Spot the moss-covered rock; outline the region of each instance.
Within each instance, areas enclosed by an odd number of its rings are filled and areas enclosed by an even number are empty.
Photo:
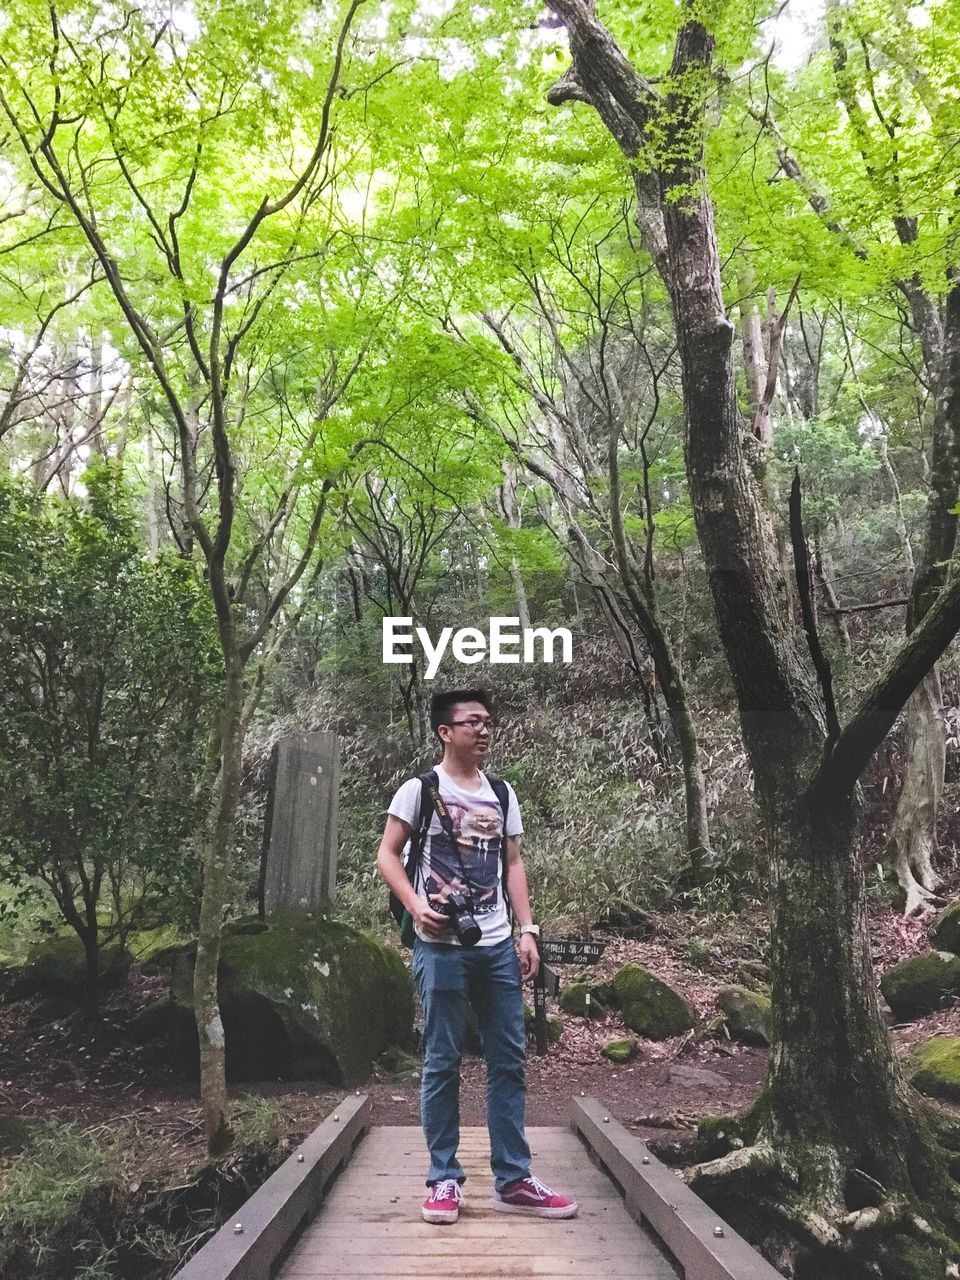
[[[62,996],[81,999],[85,987],[86,957],[82,943],[75,933],[44,938],[33,943],[27,952],[26,963],[11,975],[11,996],[18,998],[34,995]],[[100,985],[104,989],[121,986],[126,982],[132,961],[129,951],[111,945],[100,949],[98,965]]]
[[[908,1073],[913,1084],[920,1092],[939,1099],[960,1100],[960,1038],[950,1037],[932,1037],[914,1047],[908,1060]]]
[[[601,1051],[604,1056],[614,1063],[623,1064],[628,1062],[635,1057],[639,1049],[638,1042],[633,1037],[625,1039],[621,1038],[608,1040],[603,1046]]]
[[[960,958],[944,952],[928,951],[908,958],[895,966],[885,974],[880,984],[882,993],[897,1018],[916,1016],[935,1011],[941,1008],[947,996],[960,991]]]
[[[960,898],[950,903],[932,931],[930,936],[932,942],[936,949],[954,954],[960,955]]]
[[[578,981],[562,987],[559,993],[558,1002],[562,1011],[572,1016],[598,1018],[606,1012],[608,991],[590,982]]]
[[[680,995],[640,965],[629,964],[620,969],[614,980],[613,987],[617,1002],[623,1013],[624,1022],[629,1029],[644,1037],[658,1040],[665,1039],[691,1029],[696,1024],[696,1013],[690,1004]]]
[[[725,1016],[727,1028],[732,1039],[751,1044],[769,1044],[771,1040],[771,1001],[767,996],[735,985],[722,988],[717,995],[717,1005]]]
[[[337,1085],[353,1083],[367,1075],[374,1059],[390,1044],[410,1045],[413,1038],[413,986],[411,976],[397,952],[348,926],[321,918],[287,915],[268,922],[242,921],[224,930],[219,977],[221,1012],[225,1032],[228,1076],[232,1079],[284,1078],[289,1079],[323,1078]],[[191,1009],[195,944],[176,952],[172,968],[171,999],[174,1004]]]

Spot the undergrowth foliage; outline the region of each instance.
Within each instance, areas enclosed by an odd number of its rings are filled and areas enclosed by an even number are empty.
[[[573,622],[576,665],[471,669],[492,694],[501,724],[488,762],[491,773],[507,778],[516,789],[524,821],[524,849],[536,915],[543,921],[573,918],[586,930],[597,923],[608,908],[625,904],[645,909],[662,910],[684,888],[685,852],[682,839],[683,779],[669,740],[659,753],[630,674],[593,617],[587,612]],[[246,876],[253,882],[259,855],[257,836],[272,745],[285,733],[323,728],[338,733],[341,749],[340,822],[337,915],[361,928],[381,932],[388,929],[384,890],[373,865],[388,802],[399,782],[431,766],[439,756],[434,743],[417,750],[397,702],[384,698],[379,682],[346,680],[319,675],[315,686],[301,692],[285,715],[272,714],[269,729],[255,740],[247,758],[243,829],[252,833],[246,843]],[[748,771],[727,717],[713,704],[706,719],[716,842],[714,881],[703,893],[705,905],[727,906],[730,899],[757,896]],[[445,669],[426,693],[462,679],[462,668]],[[294,697],[289,670],[283,678],[286,697]]]
[[[204,1163],[176,1177],[175,1182],[143,1177],[140,1158],[142,1140],[132,1120],[89,1126],[49,1119],[32,1125],[25,1150],[0,1166],[0,1274],[13,1280],[28,1276],[44,1280],[60,1280],[68,1274],[78,1280],[158,1280],[174,1273],[187,1255],[198,1249],[287,1155],[289,1125],[279,1104],[273,1100],[249,1095],[238,1102],[233,1113],[237,1140],[229,1156],[217,1163]]]

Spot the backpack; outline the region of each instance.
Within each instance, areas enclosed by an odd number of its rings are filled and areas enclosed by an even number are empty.
[[[439,777],[434,769],[420,775],[421,797],[417,827],[411,834],[408,852],[404,862],[404,869],[410,883],[415,886],[420,860],[428,831],[434,812],[441,816],[441,824],[446,831],[451,819],[439,813],[434,802],[432,791],[436,792],[439,799]],[[509,793],[505,781],[485,775],[500,803],[503,816],[503,823],[500,854],[501,858],[501,889],[512,922],[512,913],[506,891],[507,818],[509,806]],[[400,930],[400,940],[404,946],[412,948],[416,935],[412,917],[392,891],[389,895],[390,911]]]

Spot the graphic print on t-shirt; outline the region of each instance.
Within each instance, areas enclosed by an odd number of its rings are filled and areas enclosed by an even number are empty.
[[[443,797],[453,825],[456,846],[443,831],[432,833],[430,845],[430,871],[425,884],[427,896],[444,900],[452,893],[462,893],[469,906],[472,900],[474,914],[479,915],[494,911],[498,904],[498,884],[503,818],[499,800],[478,798],[469,802]],[[469,883],[464,882],[464,869]]]

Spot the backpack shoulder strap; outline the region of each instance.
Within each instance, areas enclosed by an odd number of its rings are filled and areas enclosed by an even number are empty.
[[[416,885],[416,877],[424,845],[434,809],[429,787],[438,785],[436,772],[431,770],[419,776],[421,785],[420,802],[417,825],[411,834],[410,849],[405,867],[410,884]]]
[[[504,840],[506,837],[506,827],[509,808],[509,790],[505,780],[488,776],[488,780],[497,797],[501,807],[503,816],[503,824]]]
[[[500,853],[501,859],[501,890],[509,915],[512,920],[512,910],[506,888],[507,854],[507,821],[509,809],[509,790],[505,780],[486,775],[502,809],[503,822]]]

